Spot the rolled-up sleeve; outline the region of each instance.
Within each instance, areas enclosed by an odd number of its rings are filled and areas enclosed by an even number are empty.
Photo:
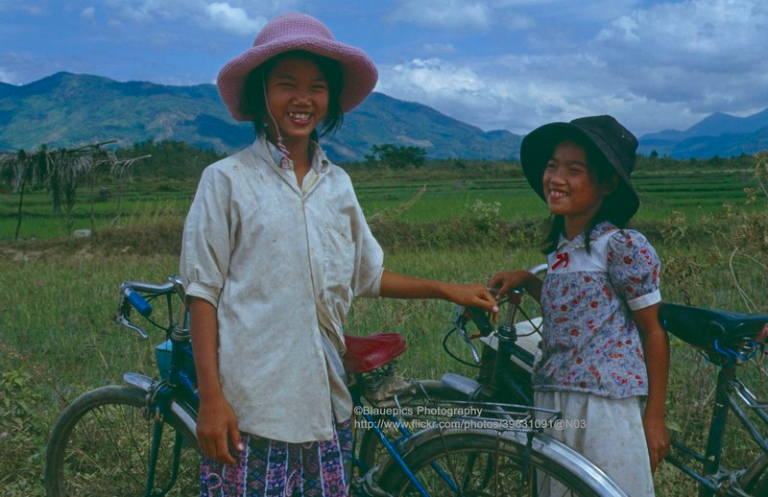
[[[629,230],[624,230],[613,236],[609,242],[609,260],[608,269],[611,281],[616,291],[625,301],[632,311],[639,310],[657,303],[661,301],[659,276],[660,266],[660,261],[654,248],[642,234]]]
[[[207,167],[203,174],[184,226],[180,267],[180,272],[186,288],[187,295],[204,299],[217,307],[221,290],[228,272],[231,252],[231,224],[230,201],[232,192],[230,180],[214,166]]]

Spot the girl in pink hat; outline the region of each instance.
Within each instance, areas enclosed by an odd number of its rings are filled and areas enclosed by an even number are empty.
[[[360,50],[338,42],[321,22],[303,14],[287,14],[271,20],[258,35],[252,47],[225,65],[218,77],[218,91],[235,119],[254,122],[257,138],[251,146],[205,169],[185,224],[180,267],[190,300],[192,334],[200,400],[197,433],[204,456],[201,465],[201,495],[348,495],[352,404],[341,360],[345,347],[342,326],[354,295],[406,298],[441,298],[494,311],[496,302],[484,286],[451,284],[396,274],[383,268],[383,253],[370,231],[346,173],[329,161],[317,141],[318,135],[333,131],[341,124],[343,114],[362,102],[377,83],[377,71],[371,60]]]

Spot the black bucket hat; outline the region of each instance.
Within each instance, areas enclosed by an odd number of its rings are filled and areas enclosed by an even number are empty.
[[[547,124],[534,130],[522,140],[520,158],[524,173],[529,183],[539,196],[544,200],[543,183],[544,170],[557,144],[568,138],[581,138],[591,142],[620,178],[617,190],[605,197],[604,202],[608,210],[609,219],[616,220],[623,223],[629,220],[639,208],[639,197],[631,183],[630,176],[635,164],[636,151],[638,144],[636,137],[609,114],[575,119],[568,123],[558,122]]]

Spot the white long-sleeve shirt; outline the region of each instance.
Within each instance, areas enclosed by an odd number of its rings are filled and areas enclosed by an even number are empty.
[[[347,173],[329,162],[319,146],[315,146],[312,171],[304,180],[304,188],[299,188],[294,171],[281,169],[275,160],[274,147],[261,138],[248,148],[205,169],[185,224],[180,267],[188,295],[205,299],[216,306],[219,331],[219,368],[224,395],[235,411],[241,431],[291,443],[331,439],[335,408],[337,420],[347,419],[351,414],[351,402],[340,392],[323,345],[324,336],[340,354],[344,352],[343,323],[354,295],[378,296],[383,266],[383,252],[368,228]]]

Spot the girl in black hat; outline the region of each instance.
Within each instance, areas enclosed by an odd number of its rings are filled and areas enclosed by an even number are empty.
[[[543,282],[527,271],[499,272],[488,283],[502,295],[512,287],[525,287],[543,306],[542,352],[534,367],[533,380],[536,406],[560,410],[571,428],[549,433],[589,457],[632,496],[654,495],[652,474],[669,449],[669,435],[664,421],[669,357],[667,337],[658,320],[659,293],[659,259],[647,239],[637,232],[623,228],[639,207],[639,199],[629,179],[634,165],[637,139],[610,115],[579,118],[569,123],[550,123],[535,130],[522,140],[521,161],[527,179],[539,196],[546,201],[552,216],[552,228],[545,242],[549,268]],[[554,487],[549,493],[560,495]]]

